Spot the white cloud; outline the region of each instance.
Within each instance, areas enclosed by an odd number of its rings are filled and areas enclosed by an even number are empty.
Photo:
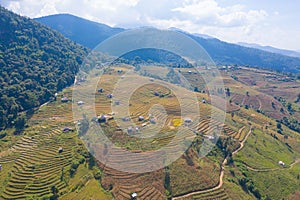
[[[269,7],[264,6],[255,8],[252,6],[250,9],[250,3],[244,1],[244,4],[234,3],[243,1],[231,1],[231,3],[219,0],[125,0],[62,0],[0,0],[0,4],[16,12],[33,18],[52,14],[63,13],[68,13],[113,26],[118,26],[130,28],[141,26],[155,26],[162,28],[176,27],[194,33],[198,33],[207,34],[229,42],[253,42],[289,48],[299,48],[295,41],[299,41],[299,36],[295,36],[294,41],[289,37],[289,43],[278,40],[278,35],[285,37],[292,33],[296,33],[286,29],[282,30],[275,21],[280,17],[278,12],[270,11]]]
[[[262,10],[254,10],[244,11],[244,5],[235,5],[226,7],[222,7],[218,5],[218,3],[214,0],[203,0],[201,1],[186,1],[184,6],[173,9],[173,11],[181,13],[184,18],[192,20],[192,21],[211,26],[242,26],[251,24],[259,22],[264,19],[267,15],[266,11]],[[189,4],[186,3],[189,2]]]

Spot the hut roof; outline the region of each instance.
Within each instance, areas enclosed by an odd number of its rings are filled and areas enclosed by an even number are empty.
[[[83,105],[85,103],[82,101],[78,101],[77,104],[79,105]]]
[[[187,123],[191,123],[192,121],[193,120],[189,118],[185,118],[184,121]]]
[[[139,116],[138,119],[139,121],[143,121],[145,118],[143,116]]]
[[[64,97],[60,100],[63,102],[68,102],[70,100],[66,97]]]
[[[133,199],[134,198],[137,197],[137,193],[133,192],[135,193],[131,193],[133,194],[131,195]]]

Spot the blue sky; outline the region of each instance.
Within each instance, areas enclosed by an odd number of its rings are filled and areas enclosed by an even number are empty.
[[[113,26],[117,26],[127,28],[132,28],[142,26],[154,26],[160,28],[176,27],[192,33],[197,33],[206,34],[220,39],[225,41],[234,43],[241,42],[255,43],[263,45],[268,45],[280,48],[296,50],[300,50],[300,14],[299,10],[300,6],[300,1],[290,0],[184,0],[80,0],[0,0],[0,4],[9,9],[20,14],[31,18],[60,13],[70,13],[88,19]]]

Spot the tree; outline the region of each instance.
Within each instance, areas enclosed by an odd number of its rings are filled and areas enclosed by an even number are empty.
[[[54,93],[72,84],[75,76],[88,50],[66,39],[61,35],[42,25],[37,23],[30,19],[22,17],[11,12],[0,6],[1,19],[0,30],[6,30],[1,33],[0,56],[0,81],[1,85],[0,104],[0,109],[6,112],[0,112],[0,130],[16,125],[17,130],[21,130],[25,124],[22,117],[17,116],[19,112],[26,111],[34,108],[48,101]]]
[[[171,194],[171,190],[170,177],[169,167],[166,167],[165,170],[165,175],[164,186],[166,189],[168,194]]]
[[[282,127],[281,123],[277,123],[277,129],[280,129],[281,131]]]
[[[22,130],[23,130],[24,127],[26,123],[26,117],[24,113],[21,114],[21,115],[16,118],[18,119],[16,119],[14,124],[15,124],[16,131],[19,132]]]
[[[54,184],[51,188],[52,196],[51,195],[50,200],[57,200],[58,198],[58,192],[59,192],[55,185]]]
[[[272,100],[272,104],[271,102],[272,105],[272,108],[275,109],[275,104]]]

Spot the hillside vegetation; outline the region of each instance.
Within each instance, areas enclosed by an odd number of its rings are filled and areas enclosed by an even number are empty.
[[[2,7],[0,7],[0,101],[0,130],[12,125],[14,121],[17,128],[21,128],[24,123],[24,116],[20,116],[16,121],[19,112],[31,109],[49,101],[51,97],[54,97],[55,92],[59,91],[73,83],[75,74],[88,50],[63,37],[60,33],[53,31],[45,26],[27,18],[19,16],[9,11]]]

